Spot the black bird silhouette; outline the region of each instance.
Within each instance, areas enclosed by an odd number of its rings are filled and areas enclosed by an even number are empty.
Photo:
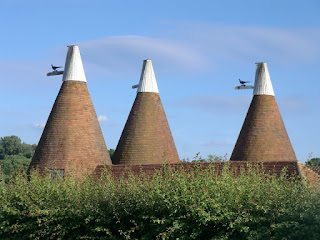
[[[51,64],[52,69],[55,71],[56,71],[56,69],[63,67],[61,66],[55,66]]]
[[[239,81],[241,85],[245,85],[245,83],[249,83],[251,81],[243,81],[239,79]]]

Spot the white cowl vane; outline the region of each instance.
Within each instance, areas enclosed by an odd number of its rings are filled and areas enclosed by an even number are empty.
[[[256,68],[255,81],[253,95],[270,95],[274,96],[274,93],[270,77],[266,63],[262,62],[263,63],[256,63]]]
[[[143,65],[141,75],[139,84],[137,92],[150,92],[159,93],[158,89],[154,72],[151,60],[148,59],[143,61]]]
[[[63,77],[63,81],[77,81],[86,82],[86,78],[82,62],[80,53],[79,48],[77,45],[70,45],[72,46],[68,46],[68,51],[66,59]]]

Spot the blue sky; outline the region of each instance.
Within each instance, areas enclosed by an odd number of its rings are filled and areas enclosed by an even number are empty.
[[[61,76],[46,78],[45,73],[51,70],[49,64],[64,65],[68,45],[73,44],[79,45],[87,79],[87,83],[108,148],[115,148],[134,100],[136,93],[130,86],[138,83],[143,59],[152,59],[160,94],[180,157],[191,158],[198,152],[203,156],[209,154],[230,156],[242,125],[252,97],[252,90],[233,90],[238,78],[254,82],[255,62],[267,62],[277,101],[289,136],[299,160],[305,161],[311,152],[313,157],[320,157],[319,138],[320,97],[319,93],[320,83],[319,73],[320,55],[320,0],[294,1],[200,1],[100,1],[62,0],[50,1],[11,1],[0,1],[0,25],[1,29],[0,52],[0,136],[17,135],[26,143],[37,143],[61,85]]]

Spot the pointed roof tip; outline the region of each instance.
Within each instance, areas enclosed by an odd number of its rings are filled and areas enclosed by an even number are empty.
[[[151,60],[149,59],[147,59],[143,61],[143,66],[142,68],[140,80],[138,88],[137,93],[142,92],[152,92],[159,93],[155,76]]]
[[[253,95],[270,95],[274,96],[274,93],[270,77],[267,66],[268,65],[264,62],[259,62],[255,64],[257,65],[256,66],[255,81]]]
[[[68,45],[68,50],[65,65],[63,77],[63,81],[79,81],[86,82],[86,78],[82,62],[80,53],[79,48],[77,45]]]

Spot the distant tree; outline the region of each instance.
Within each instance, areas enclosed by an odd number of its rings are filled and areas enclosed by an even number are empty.
[[[12,135],[13,136],[9,136],[1,137],[0,142],[0,160],[5,158],[5,156],[10,155],[16,155],[25,156],[26,158],[30,158],[33,156],[36,146],[35,144],[31,145],[23,142],[22,143],[20,138],[16,136]]]
[[[111,160],[112,160],[115,150],[116,149],[109,149],[108,151],[110,155]]]
[[[227,154],[224,156],[218,156],[210,154],[206,156],[208,157],[206,158],[204,158],[200,156],[200,152],[198,152],[194,158],[190,161],[190,159],[189,158],[185,158],[181,159],[181,162],[217,162],[227,161]]]
[[[24,156],[16,155],[8,155],[1,161],[2,163],[2,171],[4,175],[4,176],[9,177],[14,173],[17,172],[26,172],[27,169],[30,163],[31,159]]]
[[[320,158],[311,158],[311,159],[306,161],[306,165],[309,166],[320,166]]]
[[[32,158],[35,151],[37,145],[35,144],[33,144],[31,145],[23,142],[21,145],[22,150],[21,154],[27,158]]]
[[[2,174],[0,172],[0,175],[6,179],[10,178],[12,174],[18,171],[25,172],[28,167],[35,150],[36,146],[35,144],[32,145],[22,142],[20,138],[16,136],[12,135],[13,136],[9,136],[1,137],[0,142],[0,166]]]
[[[0,142],[0,159],[4,159],[6,155],[17,155],[22,152],[22,148],[21,139],[18,137],[13,135],[11,136],[1,137]]]

